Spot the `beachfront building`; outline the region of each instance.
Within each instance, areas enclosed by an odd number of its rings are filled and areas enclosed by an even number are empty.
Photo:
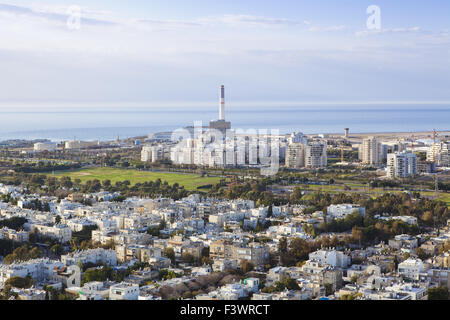
[[[65,144],[65,149],[69,150],[72,149],[86,149],[90,147],[96,146],[100,145],[98,141],[85,141],[73,140],[71,141],[66,141]]]
[[[34,144],[34,151],[38,152],[45,151],[51,152],[56,150],[57,148],[57,144],[52,142],[40,142]]]

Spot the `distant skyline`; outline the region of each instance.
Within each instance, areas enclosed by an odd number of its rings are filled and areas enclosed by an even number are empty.
[[[74,0],[0,1],[0,111],[22,108],[59,108],[63,110],[73,107],[133,107],[172,106],[201,107],[216,103],[218,96],[218,87],[223,83],[227,89],[227,106],[239,105],[256,106],[260,104],[282,106],[325,104],[450,104],[450,2],[445,0],[417,1],[293,1],[243,1],[183,0],[154,1]],[[367,30],[368,5],[378,5],[381,10],[381,30]],[[78,5],[82,11],[79,31],[67,27],[68,9]]]

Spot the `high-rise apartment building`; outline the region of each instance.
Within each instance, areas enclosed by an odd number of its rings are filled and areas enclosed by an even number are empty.
[[[381,143],[379,143],[375,137],[370,137],[368,138],[363,140],[363,142],[359,150],[359,157],[363,164],[370,165],[377,165],[381,164],[383,151]]]
[[[417,175],[417,171],[418,163],[416,154],[404,152],[400,153],[396,153],[392,153],[387,155],[387,176],[390,178],[404,178],[411,177]]]
[[[307,144],[305,152],[305,166],[308,168],[319,168],[327,166],[327,144],[322,141],[314,141]]]
[[[441,142],[439,143],[435,143],[431,146],[429,148],[427,152],[427,161],[434,162],[435,162],[437,166],[447,167],[450,166],[450,143],[448,142]]]
[[[305,167],[305,153],[306,149],[304,144],[300,143],[292,143],[288,145],[286,152],[286,167],[291,168],[300,168]]]

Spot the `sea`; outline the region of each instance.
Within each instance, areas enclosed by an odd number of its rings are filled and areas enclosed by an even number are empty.
[[[199,121],[208,126],[210,120],[218,119],[218,107],[212,104],[211,107],[165,107],[115,108],[41,109],[0,109],[0,141],[12,139],[47,139],[57,142],[65,140],[98,140],[102,141],[143,136],[153,133],[169,131],[193,125]],[[226,114],[227,121],[231,121],[233,129],[277,130],[281,133],[288,133],[298,131],[308,134],[319,133],[342,133],[347,127],[352,133],[414,132],[438,130],[443,131],[450,130],[450,104],[410,105],[406,104],[336,105],[272,106],[237,106],[227,107]]]

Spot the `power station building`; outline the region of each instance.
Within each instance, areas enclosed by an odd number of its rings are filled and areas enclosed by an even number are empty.
[[[231,122],[225,120],[225,89],[224,85],[221,85],[219,95],[220,93],[219,112],[219,119],[210,121],[209,127],[210,129],[219,130],[224,136],[227,130],[231,129]]]

